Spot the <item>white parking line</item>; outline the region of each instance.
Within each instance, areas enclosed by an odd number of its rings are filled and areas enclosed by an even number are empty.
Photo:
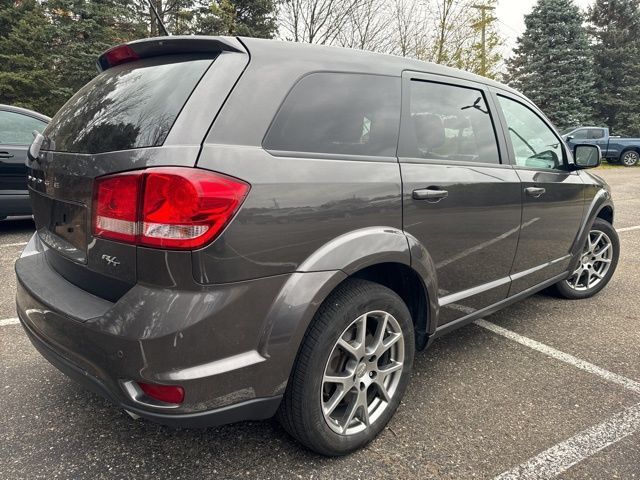
[[[0,327],[3,326],[19,324],[19,319],[17,318],[8,318],[6,319],[0,319]]]
[[[571,365],[592,374],[599,376],[608,381],[615,383],[636,393],[640,394],[640,383],[609,371],[565,353],[541,343],[523,336],[487,321],[482,319],[474,321],[474,323],[493,332],[544,354],[550,357]]]
[[[494,479],[499,480],[523,479],[532,480],[552,479],[566,471],[583,460],[637,432],[640,431],[640,403],[613,416],[604,422],[588,429],[552,447],[513,469],[499,475]]]
[[[622,412],[616,414],[604,422],[581,432],[570,438],[549,448],[520,465],[497,476],[494,480],[505,480],[518,479],[539,480],[555,478],[573,466],[590,457],[607,447],[614,444],[635,433],[640,431],[640,403]],[[640,383],[609,371],[544,344],[523,336],[480,318],[473,323],[527,347],[621,386],[640,395]]]
[[[11,247],[13,247],[26,246],[28,242],[20,242],[18,243],[0,244],[0,248]]]
[[[639,226],[635,226],[620,228],[619,228],[615,230],[619,233],[637,230],[640,230],[640,224]]]

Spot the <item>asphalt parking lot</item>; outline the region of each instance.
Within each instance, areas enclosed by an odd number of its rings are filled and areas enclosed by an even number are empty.
[[[640,168],[618,168],[597,170],[613,187],[622,253],[617,272],[609,286],[592,300],[562,301],[541,293],[447,336],[417,356],[412,381],[400,409],[380,437],[362,451],[341,459],[326,459],[306,451],[288,437],[275,421],[249,422],[206,430],[176,430],[133,419],[70,381],[38,355],[15,320],[13,263],[34,229],[31,220],[0,221],[0,479],[29,478],[316,478],[491,478],[503,474],[502,478],[626,479],[640,477],[640,299],[637,286],[640,276]]]

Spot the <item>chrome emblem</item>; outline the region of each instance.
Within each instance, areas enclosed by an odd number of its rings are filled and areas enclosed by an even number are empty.
[[[43,184],[47,187],[52,187],[56,189],[60,188],[60,183],[58,179],[54,177],[53,181],[48,179],[44,180],[35,176],[29,174],[27,177],[29,183],[34,186],[38,185]]]
[[[101,258],[110,266],[116,267],[122,263],[118,261],[117,257],[104,254],[103,254]]]

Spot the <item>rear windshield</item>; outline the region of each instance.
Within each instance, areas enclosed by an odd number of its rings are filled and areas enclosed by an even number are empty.
[[[80,90],[59,110],[45,130],[44,135],[50,142],[48,148],[55,151],[81,153],[96,153],[162,145],[180,111],[198,82],[212,62],[211,58],[196,58],[179,55],[146,59],[114,67],[100,74]]]

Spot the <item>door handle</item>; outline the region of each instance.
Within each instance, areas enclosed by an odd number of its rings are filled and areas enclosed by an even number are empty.
[[[7,152],[0,152],[0,158],[9,159],[14,157],[14,155]]]
[[[541,187],[529,187],[524,189],[527,195],[534,198],[538,198],[542,196],[542,195],[546,193],[546,189]]]
[[[448,197],[448,191],[440,189],[439,187],[429,187],[427,188],[414,190],[412,193],[412,198],[416,200],[425,200],[434,203],[436,203]]]

